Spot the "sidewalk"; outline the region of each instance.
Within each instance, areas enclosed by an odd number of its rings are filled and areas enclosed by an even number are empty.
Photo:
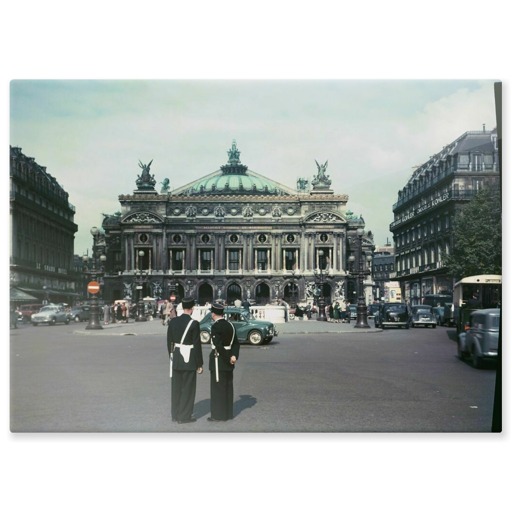
[[[362,333],[381,332],[381,329],[376,329],[374,326],[373,318],[368,319],[369,328],[354,328],[355,320],[348,324],[313,320],[294,320],[284,323],[276,323],[275,326],[278,332],[278,336],[285,334],[308,334],[329,333],[352,334]],[[94,330],[86,330],[87,322],[78,323],[74,331],[75,334],[96,335],[158,335],[165,336],[167,329],[158,318],[150,321],[140,322],[131,320],[127,323],[113,323],[105,325],[102,324],[102,329]]]

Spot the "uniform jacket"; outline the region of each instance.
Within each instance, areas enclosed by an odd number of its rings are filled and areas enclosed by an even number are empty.
[[[202,348],[200,338],[200,329],[198,321],[193,320],[191,325],[183,342],[185,345],[193,345],[188,363],[185,362],[180,352],[180,348],[174,345],[180,344],[184,332],[191,319],[190,315],[184,313],[178,317],[173,318],[169,323],[167,331],[167,345],[169,356],[173,351],[173,369],[178,370],[185,370],[194,371],[203,366],[203,361]]]
[[[235,332],[231,349],[226,349],[231,343],[234,331],[234,326],[226,320],[222,318],[213,323],[211,330],[211,341],[215,348],[219,354],[219,371],[233,371],[235,365],[233,365],[228,361],[233,354],[238,361],[240,346]],[[215,350],[212,350],[210,354],[209,363],[209,371],[215,371],[215,365],[214,358]]]

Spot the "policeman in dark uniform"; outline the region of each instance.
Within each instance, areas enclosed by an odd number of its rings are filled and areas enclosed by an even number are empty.
[[[211,416],[207,421],[224,421],[233,419],[233,401],[234,397],[233,386],[233,373],[239,354],[240,345],[237,339],[234,326],[223,317],[224,307],[221,303],[214,303],[211,308],[211,312],[214,323],[211,330],[211,340],[212,350],[210,354],[209,361],[211,397]]]
[[[169,323],[167,333],[167,344],[172,371],[171,414],[172,420],[181,423],[189,423],[197,420],[192,415],[196,392],[196,384],[197,374],[202,373],[203,360],[199,322],[191,318],[192,313],[195,303],[193,298],[184,298],[182,302],[183,314],[172,319]]]

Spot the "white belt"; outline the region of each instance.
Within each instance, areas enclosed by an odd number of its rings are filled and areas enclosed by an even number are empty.
[[[179,343],[181,344],[175,344],[175,349],[176,347],[180,348],[180,352],[184,359],[185,363],[188,363],[190,359],[190,353],[193,347],[193,345],[188,344],[190,345],[183,344]]]

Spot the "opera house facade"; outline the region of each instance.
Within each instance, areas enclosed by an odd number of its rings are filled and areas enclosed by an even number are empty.
[[[119,196],[121,211],[104,217],[101,230],[94,242],[94,256],[103,255],[103,300],[110,301],[126,298],[136,300],[143,296],[162,298],[192,296],[201,304],[219,299],[231,303],[239,299],[262,305],[282,299],[290,303],[312,302],[321,295],[327,302],[348,298],[354,303],[356,281],[349,267],[349,256],[361,254],[364,268],[372,268],[368,258],[374,247],[372,234],[364,231],[364,220],[347,210],[348,195],[333,193],[326,164],[317,164],[317,175],[309,182],[299,178],[294,189],[248,169],[240,160],[240,153],[234,140],[226,164],[204,177],[171,191],[166,182],[160,191],[155,190],[156,181],[151,173],[151,162],[146,165],[139,162],[142,172],[136,179],[136,189],[130,194]],[[371,286],[369,278],[365,284],[368,302],[371,296]]]

